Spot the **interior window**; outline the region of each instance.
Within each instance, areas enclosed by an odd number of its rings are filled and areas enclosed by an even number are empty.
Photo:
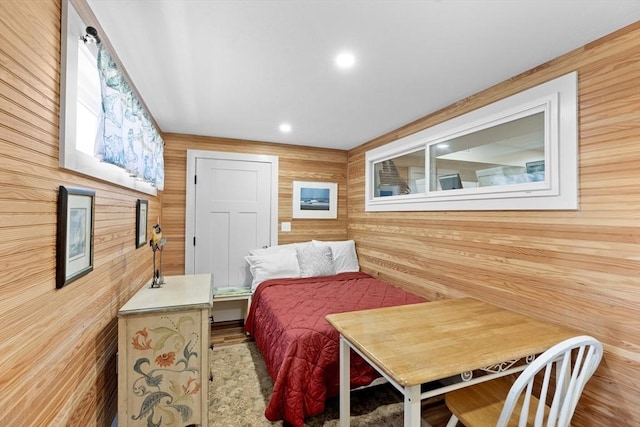
[[[430,145],[431,168],[435,177],[430,183],[430,191],[441,191],[516,184],[529,182],[544,181],[545,147],[545,121],[544,112],[537,113],[444,141]]]
[[[410,194],[424,193],[425,189],[425,153],[424,148],[389,159],[378,162],[374,164],[375,174],[374,178],[375,182],[376,197],[383,197]]]
[[[370,211],[425,210],[561,209],[576,209],[578,201],[577,182],[577,74],[574,72],[419,132],[367,152],[365,168],[366,190],[366,209]]]

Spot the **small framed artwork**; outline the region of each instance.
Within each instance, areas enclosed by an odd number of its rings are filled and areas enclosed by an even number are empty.
[[[147,233],[148,211],[148,200],[138,199],[136,205],[136,248],[139,248],[147,243]]]
[[[58,199],[56,258],[56,288],[60,288],[93,271],[93,240],[95,192],[91,190],[64,187],[60,185]]]
[[[292,218],[323,219],[337,219],[337,193],[338,187],[337,183],[293,181],[293,195]]]

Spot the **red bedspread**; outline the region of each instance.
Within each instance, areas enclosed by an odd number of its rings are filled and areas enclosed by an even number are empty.
[[[259,285],[254,295],[245,330],[252,335],[265,360],[269,372],[274,381],[274,389],[265,413],[266,418],[272,421],[283,420],[297,427],[304,425],[304,419],[323,412],[326,398],[339,395],[339,360],[338,333],[325,319],[326,314],[424,302],[422,298],[406,292],[363,273],[342,273],[334,276],[299,279],[277,279],[266,281]],[[359,357],[351,357],[351,386],[356,387],[370,384],[379,374]]]

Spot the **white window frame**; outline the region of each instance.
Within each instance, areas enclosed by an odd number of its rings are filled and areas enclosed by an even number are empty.
[[[578,208],[577,77],[577,72],[573,72],[519,93],[463,115],[405,137],[367,152],[365,158],[365,211],[438,211],[491,210],[572,210]],[[430,172],[430,147],[445,141],[543,111],[545,116],[545,181],[442,191],[429,191],[429,180],[435,178]],[[425,150],[425,193],[376,197],[374,185],[374,164],[421,149]]]
[[[73,171],[148,194],[157,195],[157,189],[150,184],[131,176],[123,169],[107,163],[101,162],[96,158],[76,149],[76,134],[78,83],[78,46],[86,32],[87,26],[69,0],[62,0],[61,49],[61,71],[59,137],[59,167]],[[100,38],[105,42],[106,38],[105,34],[100,34]]]

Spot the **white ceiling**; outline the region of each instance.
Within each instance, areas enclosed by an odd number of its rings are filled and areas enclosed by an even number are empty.
[[[87,0],[162,132],[213,136],[333,148],[350,149],[619,29],[640,19],[640,0],[224,0]],[[334,56],[342,50],[351,50],[357,59],[353,69],[341,70],[334,65]],[[285,135],[277,129],[281,122],[291,123],[292,131]]]

